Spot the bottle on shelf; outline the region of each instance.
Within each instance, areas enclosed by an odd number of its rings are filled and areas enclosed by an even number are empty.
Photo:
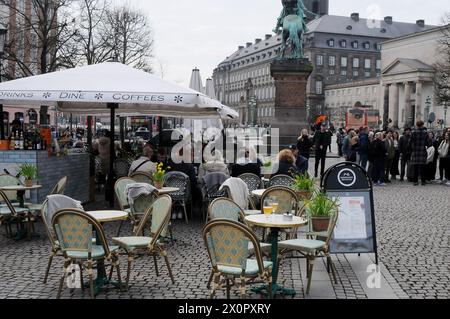
[[[23,133],[20,132],[19,135],[19,150],[24,150],[24,138]]]
[[[10,146],[9,149],[11,150],[15,150],[15,144],[16,146],[15,141],[15,136],[14,132],[11,136]]]
[[[20,149],[20,147],[19,138],[21,137],[15,134],[15,140],[14,138],[15,144],[15,148],[13,149],[18,150]]]

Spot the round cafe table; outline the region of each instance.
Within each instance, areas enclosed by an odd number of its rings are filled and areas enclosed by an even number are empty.
[[[252,195],[258,198],[261,198],[266,190],[267,189],[260,189],[252,191]]]
[[[120,221],[127,220],[129,215],[126,211],[106,210],[101,210],[97,211],[91,211],[85,212],[91,216],[95,219],[100,223]],[[99,291],[104,285],[110,284],[119,288],[119,284],[114,282],[110,282],[107,276],[105,267],[104,260],[101,259],[97,261],[97,277],[94,284],[94,291],[97,295]],[[99,244],[101,241],[97,233],[96,238],[96,244]]]
[[[42,185],[34,185],[27,187],[29,186],[21,185],[10,185],[8,186],[0,186],[0,190],[5,191],[17,191],[17,199],[19,203],[19,208],[24,208],[24,196],[26,191],[30,190],[36,190],[42,188]]]
[[[270,215],[253,215],[245,217],[245,221],[249,224],[260,227],[266,228],[270,228],[271,232],[270,238],[271,242],[271,255],[273,264],[272,273],[272,295],[274,296],[278,294],[293,296],[297,293],[293,290],[282,287],[277,285],[278,271],[278,238],[280,229],[295,228],[303,226],[309,222],[306,219],[294,216],[293,215],[292,220],[287,219],[284,215],[272,214]],[[266,286],[253,289],[256,292],[267,291],[268,287]]]
[[[163,195],[168,194],[175,193],[179,191],[180,191],[180,189],[175,187],[164,187],[161,189],[157,189],[158,195]]]

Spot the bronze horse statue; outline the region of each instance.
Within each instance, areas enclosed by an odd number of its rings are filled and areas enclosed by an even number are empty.
[[[303,36],[308,30],[305,21],[306,13],[310,13],[317,17],[317,15],[309,11],[304,5],[302,0],[282,0],[283,9],[279,18],[278,19],[276,27],[273,31],[278,34],[280,33],[280,28],[282,28],[282,32],[283,42],[281,48],[281,53],[280,57],[284,59],[299,59],[304,57],[303,50]]]

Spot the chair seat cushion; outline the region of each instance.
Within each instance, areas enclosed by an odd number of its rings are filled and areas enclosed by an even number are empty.
[[[103,247],[104,246],[93,245],[92,248],[92,258],[95,259],[100,259],[105,257],[105,253]],[[74,259],[88,259],[88,253],[86,252],[72,251],[68,251],[66,252],[68,257]],[[117,246],[110,246],[109,248],[111,252],[117,251],[120,248]]]
[[[260,243],[260,247],[262,251],[265,251],[270,250],[271,246],[271,244],[265,243]],[[250,242],[248,245],[248,250],[250,254],[253,254],[254,252],[254,248],[253,243]]]
[[[245,216],[258,215],[262,214],[261,213],[261,210],[245,210],[244,212]]]
[[[128,250],[131,250],[139,248],[145,248],[149,245],[153,238],[149,237],[137,236],[135,237],[125,237],[113,238],[112,241],[117,245]]]
[[[29,204],[31,205],[26,205],[27,208],[32,211],[41,211],[43,205],[41,204]]]
[[[287,249],[303,251],[310,252],[314,252],[314,251],[323,249],[325,246],[325,242],[317,240],[301,239],[295,239],[291,240],[283,241],[279,242],[279,248],[282,249]]]
[[[258,265],[256,260],[252,259],[247,259],[247,261],[245,275],[250,276],[258,274],[259,270]],[[242,269],[237,267],[221,266],[219,264],[218,269],[221,273],[229,275],[240,276],[242,272]],[[264,269],[267,269],[272,267],[273,263],[268,261],[264,261],[263,263],[264,265]]]
[[[0,207],[0,215],[6,216],[11,215],[11,212],[8,207]],[[14,207],[14,210],[19,214],[28,212],[28,208],[24,208]]]

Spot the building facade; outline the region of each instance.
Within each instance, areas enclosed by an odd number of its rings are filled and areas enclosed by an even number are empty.
[[[383,104],[382,99],[382,95],[380,91],[380,78],[372,78],[372,79],[350,82],[340,84],[330,85],[325,87],[325,107],[332,123],[337,127],[346,127],[346,115],[349,110],[356,107],[363,107],[367,109],[380,110]]]
[[[384,117],[391,122],[392,126],[402,128],[406,126],[411,126],[418,120],[428,121],[430,113],[434,113],[436,120],[432,125],[436,126],[437,121],[442,120],[448,125],[450,122],[446,117],[446,113],[445,106],[437,104],[434,97],[434,86],[433,82],[435,73],[434,64],[440,61],[443,57],[439,49],[439,41],[444,35],[443,30],[450,28],[450,26],[444,26],[425,31],[420,33],[402,37],[382,43],[382,64],[383,68],[381,81],[384,99],[386,102],[382,110],[385,115]]]
[[[326,86],[380,77],[382,68],[381,53],[381,43],[387,40],[430,29],[422,19],[414,23],[395,22],[392,17],[385,17],[383,21],[362,19],[357,12],[348,17],[328,15],[324,15],[308,23],[308,32],[304,37],[304,45],[305,55],[314,66],[314,70],[309,80],[307,91],[307,100],[309,119],[311,123],[317,115],[327,113],[324,90]],[[275,108],[275,89],[273,80],[270,75],[270,64],[277,57],[282,40],[280,35],[273,35],[267,34],[264,39],[257,39],[253,42],[242,46],[215,69],[213,77],[217,96],[220,101],[237,109],[241,116],[240,120],[242,124],[248,124],[248,103],[249,81],[253,87],[256,99],[258,124],[270,123]]]
[[[38,10],[34,9],[32,0],[12,0],[10,5],[0,4],[0,28],[6,31],[6,39],[4,48],[0,48],[1,53],[0,60],[0,80],[4,81],[29,76],[33,74],[40,74],[39,59],[39,48],[38,37],[29,24],[38,20],[37,15]],[[26,106],[4,106],[4,120],[8,131],[9,127],[9,123],[16,119],[20,120],[24,123],[29,121],[29,115],[40,111],[31,109]],[[56,124],[56,118],[57,114],[55,108],[50,108],[48,113],[50,123]]]

